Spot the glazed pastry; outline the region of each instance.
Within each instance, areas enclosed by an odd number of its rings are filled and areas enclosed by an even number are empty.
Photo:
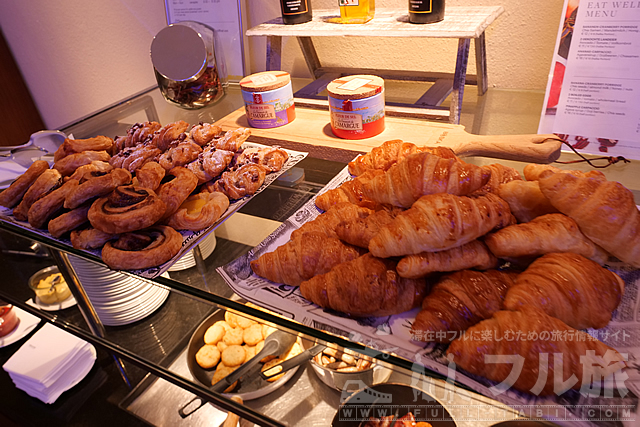
[[[37,160],[6,189],[0,193],[0,206],[11,208],[15,206],[20,202],[27,191],[34,183],[39,176],[49,169],[49,164],[45,161],[41,160]]]
[[[155,132],[161,129],[161,124],[154,121],[148,122],[136,123],[128,129],[126,136],[119,137],[115,138],[116,152],[119,152],[128,147],[133,147],[146,141],[150,141],[152,139]]]
[[[342,263],[334,267],[327,273],[318,275],[300,284],[300,290],[304,298],[324,308],[335,310],[354,317],[379,316],[387,316],[404,312],[419,306],[426,294],[426,285],[424,280],[416,280],[400,278],[396,273],[394,261],[376,258],[368,253],[353,260]]]
[[[624,289],[624,282],[618,275],[579,255],[570,253],[553,253],[542,256],[535,261],[517,278],[515,286],[508,292],[504,305],[506,309],[516,310],[524,306],[539,308],[549,315],[559,319],[571,327],[578,329],[592,328],[597,329],[604,327],[610,322],[613,311],[619,306]]]
[[[201,163],[204,170],[209,178],[208,181],[221,175],[233,159],[234,153],[227,150],[217,149],[213,146],[207,146],[202,154]]]
[[[449,343],[460,335],[463,331],[485,319],[491,318],[493,314],[503,308],[503,302],[508,290],[513,286],[517,273],[488,270],[483,272],[468,270],[462,270],[444,276],[440,279],[423,301],[421,310],[412,324],[411,331],[413,338],[418,341]]]
[[[253,163],[263,166],[268,172],[275,172],[281,170],[283,166],[289,157],[288,152],[277,146],[272,147],[255,147],[244,149],[234,162],[234,167],[240,167],[246,164]]]
[[[369,170],[379,170],[386,171],[393,165],[403,160],[408,156],[420,152],[429,152],[440,157],[449,159],[458,159],[453,151],[444,147],[419,147],[414,144],[405,142],[401,140],[393,140],[385,142],[378,147],[373,148],[369,153],[356,158],[348,164],[349,173],[353,175],[358,176]]]
[[[35,201],[62,185],[63,181],[62,176],[56,169],[47,169],[40,175],[29,189],[24,195],[21,202],[13,209],[13,215],[17,220],[26,221],[28,218],[28,212]]]
[[[262,166],[254,164],[247,164],[234,171],[230,171],[224,172],[220,178],[214,184],[213,190],[224,193],[231,199],[239,199],[246,196],[255,194],[257,190],[261,187],[264,182],[266,175],[266,171]]]
[[[180,120],[164,126],[155,132],[151,140],[151,145],[155,146],[163,153],[170,145],[174,141],[180,139],[181,134],[185,133],[190,125],[187,122]]]
[[[189,133],[191,137],[199,146],[203,147],[210,142],[222,132],[222,130],[219,126],[208,123],[200,123],[200,124],[193,126]]]
[[[139,230],[151,226],[163,217],[167,206],[153,190],[142,188],[136,188],[132,185],[118,187],[108,196],[97,199],[92,205],[87,216],[93,227],[106,233],[119,234]]]
[[[381,228],[391,223],[398,213],[404,211],[400,208],[382,209],[364,217],[356,217],[338,224],[335,228],[335,232],[340,239],[353,245],[364,248],[368,248],[371,239],[379,232]]]
[[[82,183],[91,178],[96,176],[100,176],[114,169],[108,162],[102,161],[93,161],[86,165],[81,166],[77,168],[75,172],[67,178],[70,179],[77,179],[81,183]]]
[[[599,178],[579,178],[569,174],[550,174],[539,179],[540,189],[555,208],[575,220],[583,234],[595,243],[622,261],[636,267],[640,267],[640,213],[635,203],[633,194],[621,184],[617,182],[603,180]]]
[[[299,235],[306,233],[315,231],[323,233],[329,237],[337,237],[336,230],[337,225],[344,221],[349,221],[355,218],[363,218],[371,215],[374,211],[347,202],[343,202],[331,207],[329,210],[319,215],[314,219],[305,223],[298,229],[293,231],[291,234],[292,239]]]
[[[89,164],[94,161],[99,161],[108,162],[111,157],[106,151],[83,151],[85,152],[70,154],[54,163],[53,168],[58,170],[63,176],[67,176],[71,175],[81,166]]]
[[[229,201],[228,197],[221,193],[216,192],[212,193],[205,192],[190,196],[183,202],[175,213],[168,218],[167,225],[179,230],[193,230],[191,231],[203,230],[214,224],[229,207]]]
[[[33,228],[42,228],[48,220],[52,218],[55,214],[63,208],[64,202],[68,194],[80,184],[77,180],[69,180],[62,185],[45,196],[37,200],[31,207],[28,212],[28,221]]]
[[[148,162],[136,171],[136,176],[135,176],[137,183],[136,185],[142,187],[150,189],[155,191],[160,185],[162,180],[166,173],[165,169],[156,162]]]
[[[498,266],[498,259],[489,250],[485,244],[478,240],[474,240],[466,244],[447,250],[435,252],[425,252],[414,255],[408,255],[402,258],[398,263],[397,269],[399,276],[407,278],[421,278],[436,272],[448,272],[469,269],[487,270]]]
[[[525,166],[523,170],[523,173],[527,181],[534,181],[539,179],[544,174],[548,174],[549,172],[556,173],[569,173],[577,177],[584,177],[588,178],[593,177],[599,179],[606,180],[605,175],[601,171],[595,170],[584,172],[576,170],[564,170],[551,165],[534,164],[532,163]]]
[[[507,203],[492,193],[470,196],[457,196],[450,194],[441,193],[421,197],[411,208],[398,214],[391,223],[384,227],[370,240],[369,249],[377,257],[401,256],[429,252],[435,252],[450,249],[472,241],[494,229],[501,228],[511,224],[512,218]]]
[[[584,381],[591,382],[593,377],[599,380],[625,367],[624,359],[617,351],[594,339],[584,332],[573,329],[560,320],[547,315],[543,312],[534,308],[524,308],[520,311],[498,311],[489,319],[482,321],[467,330],[466,335],[491,337],[490,340],[465,339],[459,338],[453,341],[447,350],[447,355],[452,355],[457,366],[472,374],[482,376],[494,382],[504,382],[513,370],[513,363],[485,363],[485,356],[504,355],[520,355],[524,364],[519,374],[510,384],[516,390],[537,395],[561,394],[566,389],[554,390],[554,377],[559,376],[564,382],[573,375],[578,380],[572,388],[579,389]],[[598,368],[596,363],[593,364],[594,374],[583,377],[585,370],[580,357],[587,356],[587,350],[593,350],[596,356],[604,356],[609,350],[612,362],[606,369]],[[546,382],[539,384],[540,354],[548,354],[548,371],[545,376]],[[544,338],[547,334],[551,336],[558,333],[572,336],[572,340],[565,339],[553,340]],[[556,368],[554,354],[562,354],[562,372],[553,372]],[[514,333],[526,337],[532,339],[513,339]],[[509,336],[513,338],[508,340],[504,338]]]
[[[600,264],[604,264],[608,260],[608,255],[605,251],[583,235],[575,221],[563,214],[550,214],[537,217],[527,223],[512,225],[485,236],[484,241],[494,255],[500,258],[510,258],[538,256],[555,252],[569,252],[579,254]]]
[[[71,231],[88,222],[88,212],[91,204],[87,204],[69,211],[49,221],[48,226],[48,231],[53,237],[58,238]]]
[[[159,156],[158,163],[167,171],[168,171],[177,166],[184,166],[198,158],[198,154],[202,153],[202,148],[192,140],[188,138],[182,141],[178,140],[173,142],[165,152]]]
[[[126,169],[117,168],[101,176],[96,176],[81,183],[68,194],[65,200],[64,207],[67,209],[74,209],[88,201],[109,194],[117,187],[131,183],[131,175]]]
[[[462,163],[452,159],[444,159],[426,152],[422,152],[408,156],[400,162],[391,167],[385,174],[363,183],[363,192],[366,197],[380,203],[408,208],[422,196],[429,194],[446,193],[457,195],[467,195],[477,190],[488,182],[491,172],[471,164]]]
[[[122,270],[145,269],[158,266],[168,261],[178,254],[182,246],[182,235],[171,227],[161,225],[148,228],[144,230],[122,234],[117,240],[106,242],[102,250],[102,259],[109,267],[115,270]]]
[[[223,137],[218,139],[214,139],[213,143],[216,149],[229,151],[234,152],[238,151],[243,143],[247,140],[251,133],[251,130],[247,128],[236,128],[238,129],[226,131]]]
[[[71,154],[80,153],[86,151],[100,151],[113,152],[114,146],[114,140],[105,136],[96,136],[96,137],[85,139],[71,139],[67,138],[54,153],[54,162],[57,162],[63,158]]]
[[[107,233],[91,227],[88,228],[78,229],[71,231],[70,238],[73,247],[77,249],[95,249],[103,247],[106,242],[112,240],[117,239],[120,235]]]
[[[132,174],[149,162],[153,162],[158,156],[162,154],[162,151],[150,143],[146,143],[133,147],[126,148],[111,158],[110,163],[113,167],[126,169]]]
[[[512,213],[518,221],[522,223],[530,221],[539,216],[555,213],[559,212],[544,195],[541,191],[537,181],[524,181],[516,180],[500,185],[496,193],[508,203]]]
[[[315,204],[320,210],[327,211],[329,207],[341,202],[348,202],[375,210],[380,209],[382,205],[365,196],[363,192],[363,183],[368,182],[376,176],[384,174],[382,170],[371,169],[358,176],[351,180],[345,182],[336,188],[328,190],[316,197]]]
[[[158,196],[164,203],[166,207],[163,216],[161,216],[161,222],[165,220],[175,213],[181,205],[197,187],[197,177],[190,171],[183,167],[175,167],[166,174],[175,177],[171,181],[161,184],[158,190]]]
[[[481,166],[482,169],[489,171],[490,175],[489,181],[480,189],[480,191],[487,192],[497,192],[500,185],[513,181],[522,181],[522,178],[520,174],[516,169],[496,163],[496,164]]]
[[[317,275],[326,273],[340,263],[352,260],[360,256],[363,251],[345,243],[336,238],[329,238],[322,232],[311,232],[299,235],[271,252],[263,254],[255,260],[251,261],[251,267],[254,273],[273,282],[295,286],[299,286],[301,282],[308,280]]]

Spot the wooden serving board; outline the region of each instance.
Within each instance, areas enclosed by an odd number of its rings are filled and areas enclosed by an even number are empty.
[[[269,145],[280,144],[286,147],[286,142],[291,142],[358,152],[367,152],[388,140],[399,139],[421,146],[442,146],[449,147],[460,157],[478,156],[535,163],[550,163],[558,159],[562,143],[555,135],[474,135],[466,132],[463,126],[402,117],[385,116],[385,130],[375,137],[358,140],[346,140],[334,136],[331,130],[329,114],[327,110],[314,109],[296,106],[296,119],[287,125],[270,129],[251,128],[251,141]],[[243,106],[215,123],[226,130],[249,126]]]

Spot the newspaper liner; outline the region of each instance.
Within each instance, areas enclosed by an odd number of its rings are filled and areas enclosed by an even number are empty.
[[[255,196],[260,193],[270,184],[306,157],[309,153],[296,151],[282,148],[288,153],[289,157],[280,171],[268,173],[263,184],[254,195],[242,198],[232,202],[226,212],[211,226],[203,230],[198,231],[178,230],[181,234],[183,238],[182,247],[177,255],[162,265],[148,269],[138,270],[131,270],[130,272],[143,278],[152,279],[161,275],[165,272],[178,260],[197,245],[211,232],[223,223],[226,219],[243,206]],[[33,228],[28,222],[18,221],[11,215],[12,209],[0,206],[0,219],[13,224],[21,228],[38,234],[45,237],[62,243],[72,248],[71,241],[67,238],[57,239],[53,238],[47,230]],[[242,145],[242,149],[257,147],[263,148],[268,146],[255,143],[247,142]],[[101,259],[101,249],[85,251]]]
[[[274,283],[253,274],[250,265],[251,261],[287,242],[292,232],[321,213],[315,206],[315,196],[257,246],[239,258],[216,270],[236,293],[245,299],[305,325],[360,342],[375,350],[394,354],[412,361],[419,371],[422,366],[447,377],[449,361],[446,357],[446,344],[412,342],[410,331],[411,323],[420,309],[415,309],[398,315],[376,318],[353,319],[331,310],[325,310],[303,298],[297,287]],[[624,296],[609,325],[601,330],[587,330],[589,334],[628,356],[627,368],[623,371],[629,376],[624,383],[629,392],[625,397],[611,398],[582,396],[578,390],[570,390],[559,396],[539,397],[510,389],[499,394],[491,389],[496,383],[462,371],[459,367],[455,373],[455,380],[486,396],[510,406],[522,416],[546,418],[562,425],[589,426],[595,422],[619,420],[619,425],[637,426],[638,398],[640,390],[640,270],[618,263],[611,263],[606,266],[621,276],[626,284]],[[351,178],[346,166],[319,194],[336,187]],[[615,408],[613,418],[599,418],[605,409]],[[603,387],[614,389],[616,384],[610,382]],[[587,411],[597,408],[597,414]]]

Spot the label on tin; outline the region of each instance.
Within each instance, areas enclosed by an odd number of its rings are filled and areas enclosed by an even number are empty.
[[[275,75],[271,74],[261,74],[263,75],[254,76],[250,79],[253,84],[258,85],[270,84],[275,82],[277,81],[277,77]]]
[[[250,120],[271,120],[276,119],[276,114],[274,106],[269,104],[247,104],[247,112],[249,116]]]
[[[355,78],[337,87],[337,89],[349,90],[351,91],[356,90],[372,82],[374,80],[359,78]]]
[[[331,116],[332,124],[333,128],[343,130],[361,131],[363,128],[363,120],[362,115],[356,113],[352,113],[332,112]]]

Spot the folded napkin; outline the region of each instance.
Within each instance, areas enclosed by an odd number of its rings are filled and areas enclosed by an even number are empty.
[[[72,387],[88,374],[96,359],[95,347],[85,341],[72,335],[57,327],[47,323],[38,331],[4,364],[3,368],[9,375],[16,386],[28,394],[41,400],[46,403],[53,403],[65,391]]]

